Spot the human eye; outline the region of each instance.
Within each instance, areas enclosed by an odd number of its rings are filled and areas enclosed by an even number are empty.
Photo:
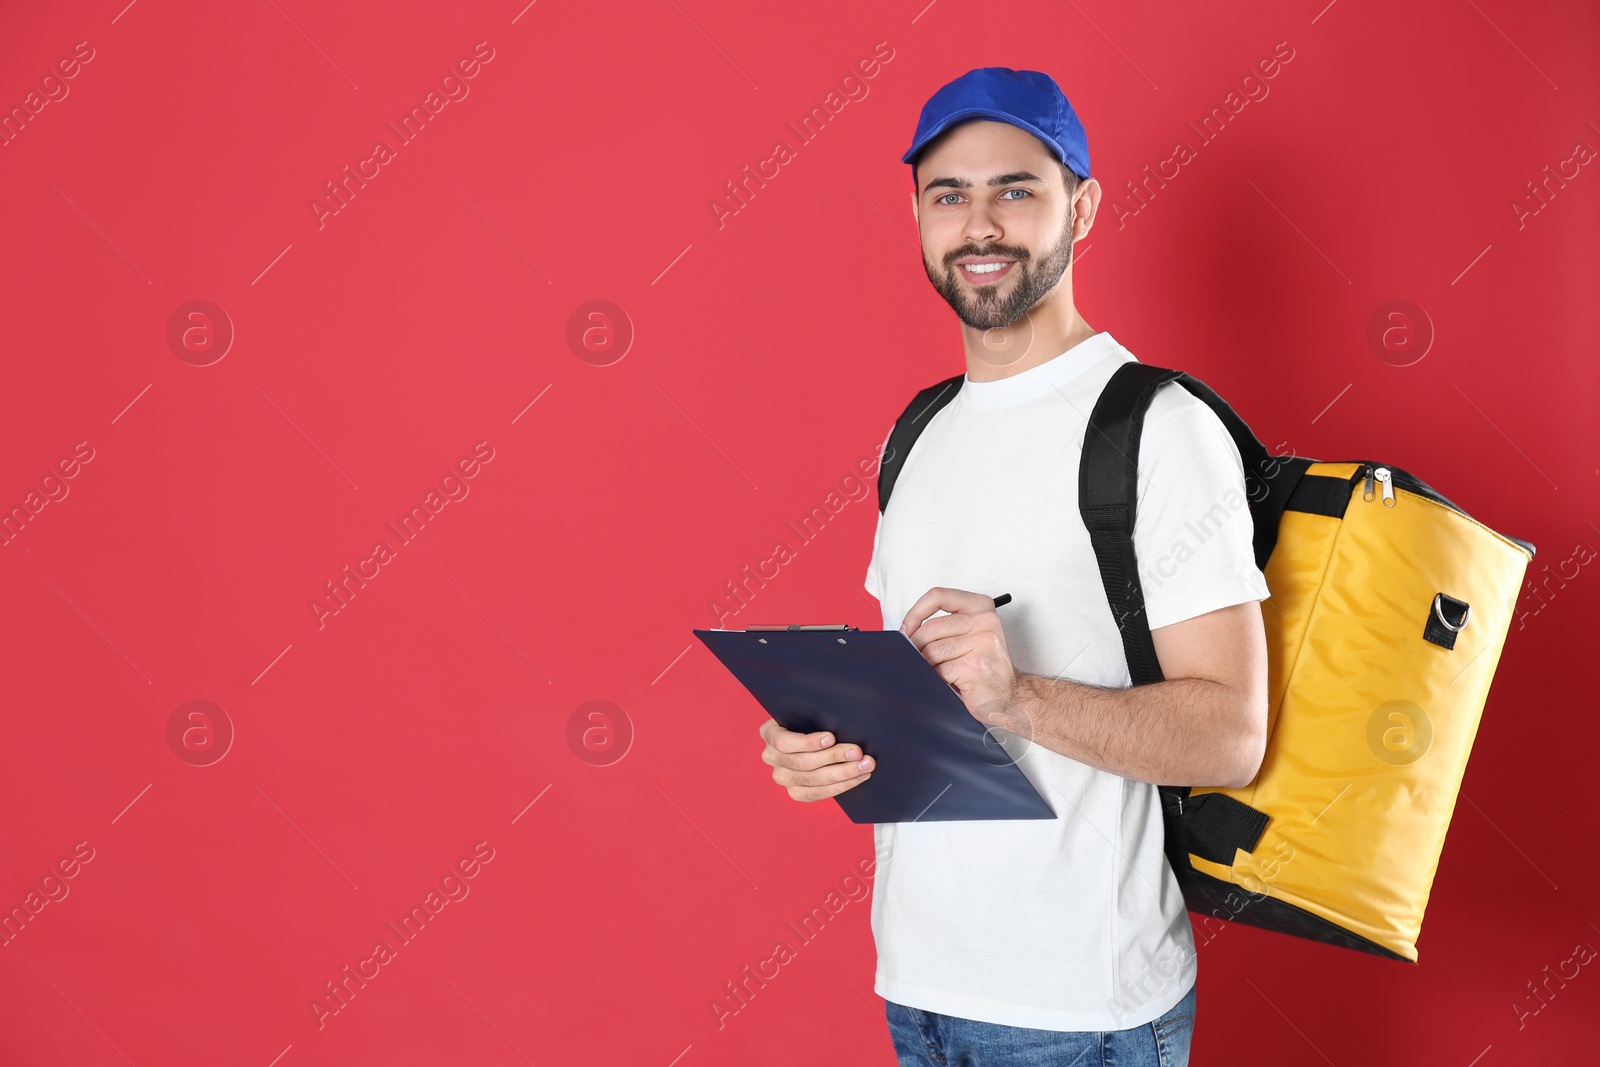
[[[936,198],[935,203],[938,204],[946,204],[947,198],[953,196],[959,196],[959,194],[951,192],[951,193],[944,194]]]
[[[1006,190],[1001,194],[1003,198],[1006,193],[1016,192],[1024,194],[1024,196],[1032,196],[1031,192],[1025,189],[1019,187],[1015,187]]]

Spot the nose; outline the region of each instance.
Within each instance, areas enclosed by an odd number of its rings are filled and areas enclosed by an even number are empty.
[[[991,208],[980,202],[974,202],[966,218],[963,233],[968,242],[977,245],[988,245],[1000,239],[1002,232],[994,212]]]

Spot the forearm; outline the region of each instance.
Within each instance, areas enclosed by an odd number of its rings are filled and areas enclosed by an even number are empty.
[[[1018,672],[1014,704],[998,723],[1009,731],[1076,760],[1131,779],[1173,785],[1240,785],[1253,776],[1261,758],[1260,744],[1237,691],[1222,683],[1205,679],[1178,679],[1124,689],[1108,689]]]

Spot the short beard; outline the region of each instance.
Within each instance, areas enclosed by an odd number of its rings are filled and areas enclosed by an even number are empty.
[[[998,245],[979,252],[968,248],[948,255],[943,273],[935,272],[925,253],[923,257],[925,272],[934,288],[947,302],[965,325],[978,330],[988,330],[1008,327],[1025,314],[1056,286],[1072,262],[1073,248],[1072,232],[1074,213],[1069,212],[1069,219],[1057,243],[1048,250],[1035,268],[1030,268],[1027,250]],[[970,256],[998,256],[1015,260],[1013,269],[1018,280],[1004,297],[995,295],[1004,283],[971,290],[958,273],[960,269],[953,261]]]

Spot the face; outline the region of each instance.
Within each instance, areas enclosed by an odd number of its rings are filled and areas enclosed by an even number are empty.
[[[968,327],[984,330],[1010,326],[1055,288],[1072,261],[1072,213],[1059,163],[1040,140],[1010,123],[981,120],[961,123],[930,144],[917,159],[915,209],[922,240],[924,268],[931,283]]]

